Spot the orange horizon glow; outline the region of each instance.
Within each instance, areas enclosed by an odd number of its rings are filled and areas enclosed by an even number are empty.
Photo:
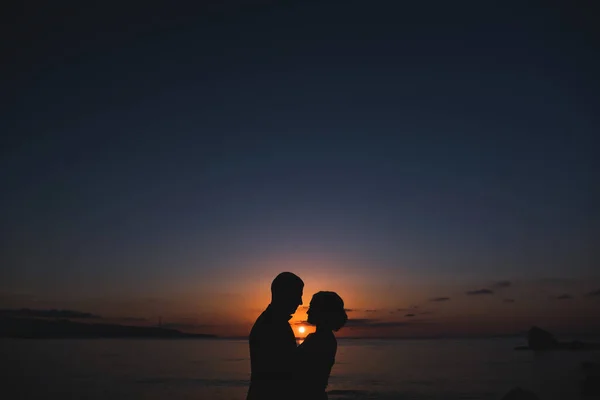
[[[534,324],[556,331],[596,331],[600,326],[595,321],[599,311],[595,297],[584,296],[598,286],[598,280],[590,279],[571,282],[565,287],[561,284],[513,279],[511,287],[495,289],[493,294],[478,296],[466,295],[467,290],[485,287],[491,283],[470,282],[424,283],[416,278],[404,277],[402,281],[379,282],[362,278],[355,273],[328,274],[314,269],[296,267],[296,263],[283,263],[284,267],[301,276],[305,283],[303,301],[289,321],[296,336],[302,338],[315,331],[315,327],[307,323],[307,310],[313,294],[321,290],[333,290],[343,298],[350,322],[334,335],[338,337],[425,337],[443,335],[476,334],[505,334],[524,331]],[[80,299],[48,295],[28,298],[21,296],[5,297],[1,308],[70,309],[101,315],[103,322],[128,325],[155,326],[159,320],[175,329],[193,333],[207,333],[225,337],[247,337],[256,319],[271,302],[270,283],[276,270],[271,265],[265,270],[258,270],[256,276],[233,281],[217,276],[197,287],[196,292],[185,286],[145,295],[136,293],[122,293],[104,297],[84,297]],[[551,296],[565,292],[573,294],[572,300],[560,301]],[[337,271],[336,264],[321,262],[324,269]],[[448,298],[437,302],[435,298]],[[516,299],[505,303],[506,298]]]

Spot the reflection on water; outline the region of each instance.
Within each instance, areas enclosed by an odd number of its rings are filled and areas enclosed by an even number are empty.
[[[20,394],[14,398],[27,399],[49,398],[124,399],[200,399],[229,400],[245,398],[249,376],[249,354],[247,341],[209,340],[0,340],[0,363],[8,390]],[[407,341],[348,340],[340,339],[338,349],[337,362],[332,371],[329,388],[332,399],[459,399],[497,399],[512,387],[517,385],[533,390],[544,400],[565,399],[579,399],[579,382],[583,378],[580,363],[585,360],[600,361],[599,352],[551,352],[543,354],[512,351],[521,340],[423,340]]]

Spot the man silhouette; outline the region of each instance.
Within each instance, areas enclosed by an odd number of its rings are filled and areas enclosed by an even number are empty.
[[[302,299],[304,283],[297,275],[289,272],[283,272],[276,276],[271,285],[271,302],[257,319],[250,333],[249,340],[251,367],[251,381],[246,400],[283,399],[291,397],[292,383],[296,343],[295,335],[288,321],[296,311],[298,306],[302,304]]]

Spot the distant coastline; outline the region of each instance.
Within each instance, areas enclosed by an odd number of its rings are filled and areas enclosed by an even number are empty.
[[[197,333],[187,333],[174,329],[155,327],[131,326],[115,324],[75,322],[67,319],[52,319],[6,316],[0,316],[0,337],[9,338],[40,339],[119,338],[149,338],[176,339],[189,338],[198,339],[217,338],[217,335]]]

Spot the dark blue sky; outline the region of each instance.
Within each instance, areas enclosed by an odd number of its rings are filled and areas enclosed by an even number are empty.
[[[142,9],[33,9],[18,15],[5,51],[11,60],[5,67],[6,101],[1,126],[3,133],[0,172],[1,290],[7,293],[104,293],[117,287],[142,295],[162,281],[171,285],[218,274],[236,274],[264,258],[318,256],[358,261],[365,271],[378,270],[383,281],[401,266],[435,282],[450,276],[491,280],[509,277],[592,277],[598,258],[598,169],[596,137],[598,130],[598,48],[595,30],[585,10],[565,5],[545,7],[484,3],[401,5],[397,2],[309,2],[283,4],[226,2],[226,6],[180,10],[151,6]]]

